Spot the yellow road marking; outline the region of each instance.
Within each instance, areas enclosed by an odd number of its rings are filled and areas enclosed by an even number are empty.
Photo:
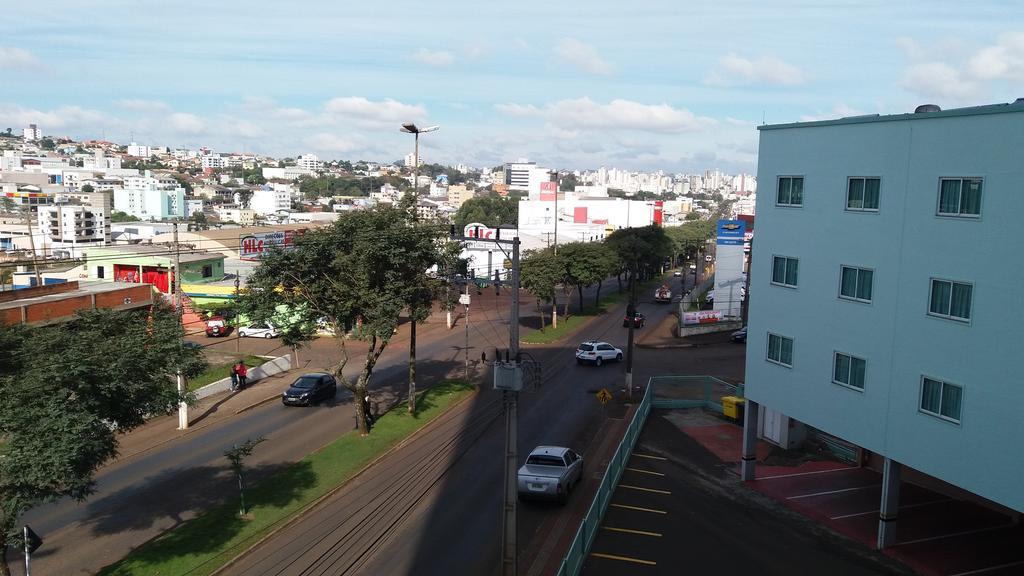
[[[603,528],[607,530],[620,532],[627,533],[657,537],[661,537],[663,535],[661,533],[623,528],[604,526]]]
[[[589,555],[596,557],[623,561],[630,562],[647,565],[656,565],[656,562],[652,561],[622,556],[593,552]]]
[[[619,487],[622,488],[626,488],[655,493],[670,495],[671,491],[655,489],[641,487],[637,486],[620,484]]]
[[[641,473],[652,475],[661,476],[665,476],[665,474],[657,472],[627,467],[626,470]]]
[[[633,453],[632,455],[634,456],[658,460],[667,461],[667,458],[656,456],[638,453]]]
[[[621,504],[612,503],[610,506],[620,508],[633,510],[654,513],[663,514],[667,514],[667,512],[662,510],[654,509]]]

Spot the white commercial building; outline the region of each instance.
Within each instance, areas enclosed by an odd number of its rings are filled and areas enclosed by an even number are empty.
[[[219,155],[210,154],[202,157],[201,165],[203,169],[221,169],[225,167],[224,159]]]
[[[323,170],[323,163],[315,154],[303,154],[297,158],[296,163],[297,166],[302,169],[315,172]]]
[[[25,141],[38,141],[42,139],[42,133],[36,124],[30,124],[29,127],[23,129],[23,137]]]
[[[151,155],[151,151],[149,147],[144,145],[139,145],[133,141],[132,143],[128,145],[126,151],[129,156],[144,158],[149,158]]]
[[[79,250],[93,246],[102,246],[111,243],[111,228],[110,217],[112,210],[110,196],[105,193],[94,192],[61,195],[53,205],[39,206],[36,216],[39,229],[45,236],[45,252],[59,256],[76,257],[81,255]]]
[[[747,421],[743,477],[752,478],[753,434],[789,448],[804,432],[836,438],[864,452],[860,460],[883,470],[878,545],[883,548],[894,543],[901,479],[936,479],[1016,512],[1024,511],[1020,442],[1024,435],[1024,392],[1017,363],[1024,309],[1019,303],[1024,276],[1018,220],[1023,211],[1024,100],[1016,103],[939,111],[933,106],[919,107],[916,113],[761,126],[757,180],[770,188],[759,195],[752,267],[746,370]],[[963,499],[964,493],[949,489],[950,498]]]
[[[415,153],[408,153],[404,158],[404,167],[413,167],[418,159],[419,166],[423,166],[424,160],[422,156],[417,159]]]
[[[249,206],[256,214],[264,216],[272,215],[282,212],[288,212],[291,208],[291,198],[288,191],[271,187],[262,187],[253,192],[249,202]]]
[[[114,209],[131,215],[142,220],[160,220],[185,217],[185,191],[175,179],[167,175],[155,176],[148,170],[141,176],[129,176],[124,178],[124,189],[114,189]]]

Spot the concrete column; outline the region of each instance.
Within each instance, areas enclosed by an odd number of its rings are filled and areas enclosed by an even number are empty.
[[[901,481],[901,464],[886,457],[884,462],[877,546],[880,550],[891,546],[895,543],[897,514],[899,506],[899,493]]]
[[[756,454],[757,440],[758,417],[759,407],[758,403],[747,398],[745,403],[741,469],[741,479],[744,481],[751,481],[755,479]]]

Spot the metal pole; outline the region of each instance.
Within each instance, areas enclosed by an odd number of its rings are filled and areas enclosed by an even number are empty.
[[[411,414],[415,413],[415,405],[416,399],[415,394],[416,386],[415,382],[416,370],[416,347],[417,335],[416,310],[410,306],[410,339],[408,365],[408,371],[409,391],[407,405],[408,413]],[[418,222],[418,143],[419,131],[414,132],[414,168],[412,218],[414,223]],[[417,300],[414,295],[414,302]]]
[[[28,531],[28,526],[23,527],[24,550],[25,572],[25,576],[30,576],[30,559]]]
[[[636,306],[637,278],[636,280],[637,268],[636,261],[634,260],[630,284],[630,303],[628,309],[632,311],[633,316],[630,319],[628,330],[626,372],[625,379],[626,395],[627,399],[632,399],[632,392],[633,388],[632,383],[632,373],[634,350],[634,337]]]
[[[468,352],[469,348],[469,304],[467,303],[464,308],[465,314],[465,345],[464,349],[465,365],[465,377],[468,383],[470,377],[469,370],[469,356]],[[469,299],[469,283],[467,280],[465,294]]]
[[[505,390],[503,394],[503,402],[505,410],[505,432],[506,436],[503,521],[502,530],[502,576],[517,576],[517,499],[516,488],[517,452],[517,392]],[[513,240],[512,273],[512,296],[510,320],[510,361],[518,364],[519,342],[519,253],[520,241],[516,236]]]
[[[25,206],[27,214],[27,222],[30,247],[32,254],[32,260],[37,286],[42,286],[43,284],[37,261],[34,239],[34,235],[32,227],[32,213],[30,204]],[[13,275],[12,277],[12,285],[13,283]]]
[[[236,355],[240,353],[240,337],[239,333],[240,323],[240,310],[238,305],[238,301],[240,289],[240,283],[239,272],[236,272],[234,283],[235,308],[234,312],[236,333],[235,338]]]
[[[180,325],[182,322],[182,310],[180,292],[181,292],[180,255],[180,246],[178,238],[178,222],[173,223],[173,240],[175,249],[174,264],[172,273],[173,291],[173,300],[175,312]],[[183,430],[188,429],[188,405],[182,400],[179,404],[179,422],[178,429]],[[179,395],[184,395],[185,391],[185,383],[184,378],[179,367],[176,371],[177,389]]]

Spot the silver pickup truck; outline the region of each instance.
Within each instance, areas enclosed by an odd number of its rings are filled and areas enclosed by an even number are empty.
[[[564,503],[570,491],[581,480],[583,461],[581,456],[568,448],[551,446],[538,446],[531,452],[523,466],[519,469],[517,474],[518,494],[520,498],[552,498]]]

